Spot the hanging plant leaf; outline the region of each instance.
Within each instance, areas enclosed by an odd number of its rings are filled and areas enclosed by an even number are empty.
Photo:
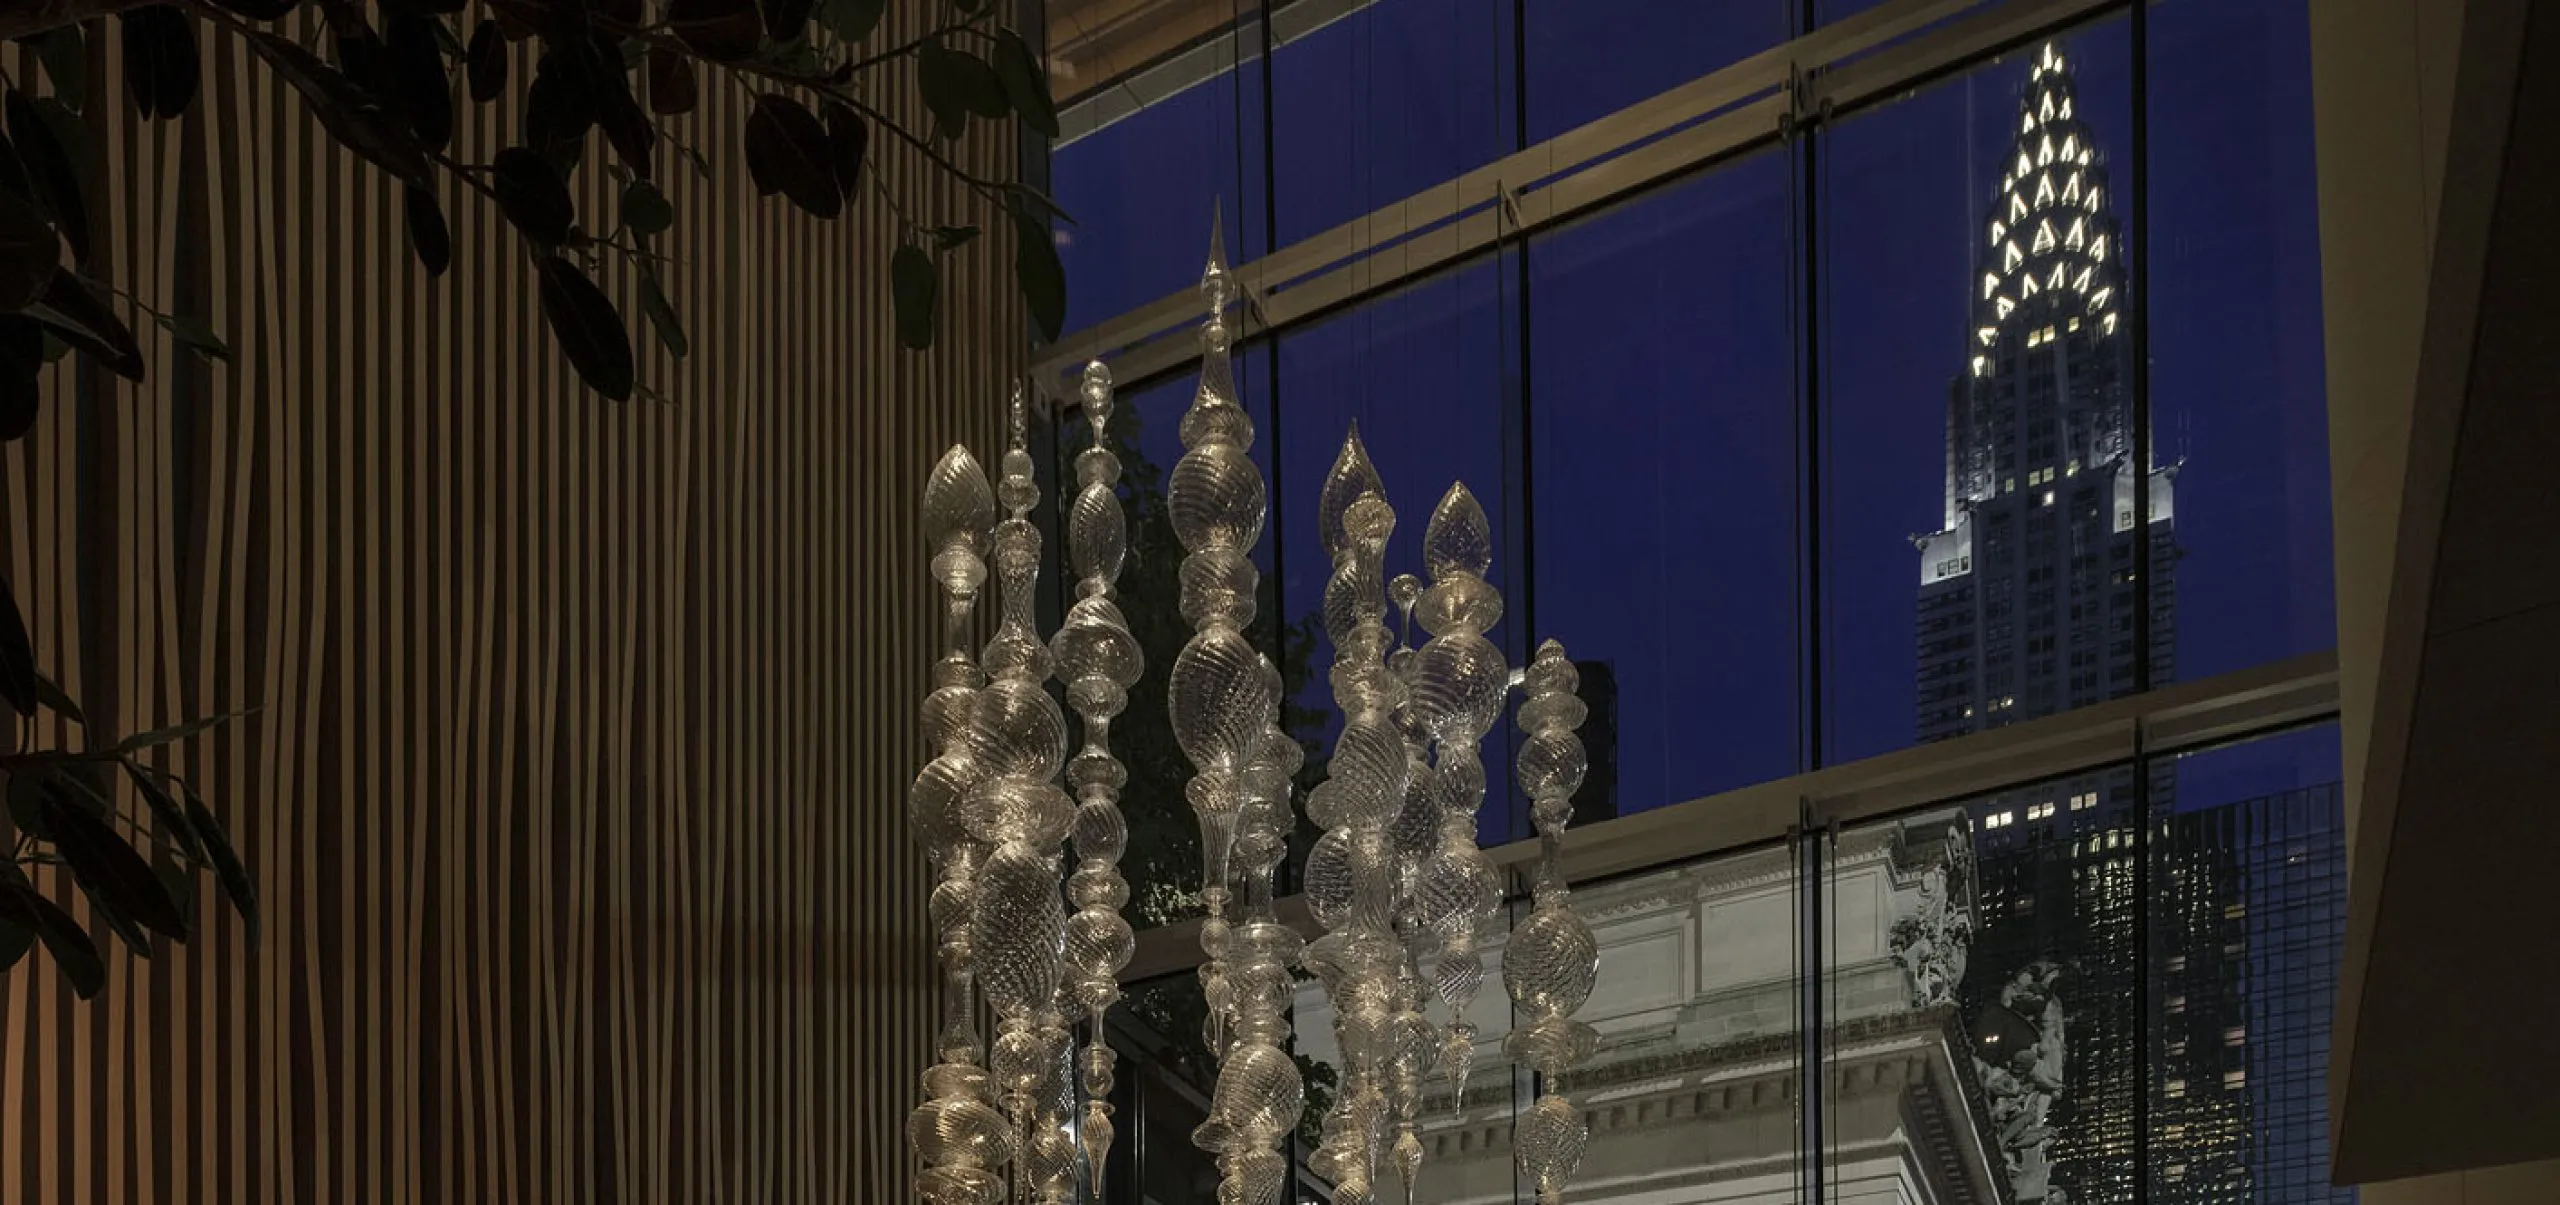
[[[808,24],[814,7],[814,0],[760,0],[766,35],[773,42],[779,44],[790,43],[800,39]]]
[[[857,111],[840,102],[828,99],[822,107],[832,172],[837,188],[848,202],[855,199],[869,138],[869,127]]]
[[[973,225],[954,226],[947,225],[937,227],[934,232],[936,250],[949,251],[962,246],[974,240],[981,232],[980,227]]]
[[[89,257],[90,244],[86,206],[73,156],[33,99],[13,88],[6,93],[5,106],[8,133],[32,189],[34,199],[42,205],[72,249],[75,262],[85,262]]]
[[[596,123],[599,100],[591,71],[575,48],[556,45],[539,58],[527,96],[523,119],[524,143],[544,152],[582,139]]]
[[[119,18],[126,83],[143,117],[165,119],[179,117],[192,101],[199,85],[199,62],[192,18],[181,10],[167,4],[153,4],[125,11]]]
[[[1015,216],[1017,238],[1016,277],[1042,341],[1054,342],[1061,332],[1066,309],[1066,288],[1063,270],[1051,232],[1046,225],[1029,217]]]
[[[715,63],[736,63],[754,58],[762,46],[763,22],[754,0],[669,0],[663,19],[669,31],[704,58]]]
[[[93,941],[63,909],[36,892],[13,864],[6,869],[10,883],[0,889],[0,914],[33,931],[80,998],[89,999],[104,987],[105,966]]]
[[[954,60],[963,57],[943,47],[938,39],[928,38],[917,46],[915,57],[919,94],[935,118],[937,128],[945,139],[957,139],[965,129],[970,106],[958,77],[962,69],[956,66]]]
[[[0,131],[0,193],[12,194],[37,206],[39,214],[43,213],[41,200],[37,195],[31,179],[14,145],[4,131]]]
[[[698,104],[698,91],[695,71],[691,60],[671,49],[660,45],[652,45],[647,52],[646,64],[648,100],[651,111],[662,116],[674,116],[691,112]]]
[[[172,743],[198,735],[230,720],[253,713],[254,707],[207,716],[131,735],[116,743],[110,751],[119,754],[130,754]]]
[[[393,0],[391,1],[418,13],[449,15],[462,12],[467,6],[467,0]]]
[[[157,823],[166,830],[190,860],[201,863],[205,860],[204,848],[184,810],[155,776],[135,764],[123,763],[128,777],[142,796]]]
[[[431,277],[442,276],[449,267],[451,255],[450,233],[433,190],[411,185],[403,189],[408,241],[415,256]]]
[[[29,40],[53,87],[53,94],[76,110],[86,107],[87,59],[86,43],[81,24],[66,24],[54,28]]]
[[[429,16],[392,7],[386,9],[384,40],[390,72],[385,82],[397,100],[396,107],[406,118],[419,143],[429,151],[442,151],[450,142],[453,130],[452,94],[436,32],[444,29],[442,22]]]
[[[524,235],[545,248],[566,244],[575,220],[574,202],[562,177],[542,155],[525,147],[513,147],[500,151],[492,163],[493,186],[503,213]]]
[[[115,313],[106,296],[69,272],[56,272],[42,297],[23,312],[45,325],[74,348],[95,357],[104,366],[129,380],[143,380],[144,360],[132,332]]]
[[[188,821],[216,875],[223,892],[242,921],[247,938],[254,949],[259,929],[255,885],[219,820],[192,789],[183,783],[177,783],[185,798]]]
[[[186,920],[147,861],[106,822],[86,808],[64,804],[57,798],[47,814],[51,841],[91,900],[105,904],[111,912],[173,939],[183,941],[190,935]]]
[[[21,831],[40,840],[46,839],[49,832],[45,808],[51,767],[39,765],[11,773],[6,786],[6,805],[11,821]]]
[[[922,247],[910,243],[901,245],[893,255],[891,263],[891,280],[898,338],[901,345],[911,350],[931,348],[935,338],[938,272],[931,258]]]
[[[425,185],[429,181],[430,167],[424,151],[403,124],[366,91],[349,81],[345,75],[286,38],[262,30],[246,34],[250,48],[266,60],[272,70],[300,93],[311,111],[336,142],[408,183]]]
[[[779,191],[804,210],[825,220],[840,215],[844,197],[837,185],[827,131],[821,122],[795,99],[768,92],[759,96],[746,124],[743,144],[749,170],[759,192],[768,195]]]
[[[690,343],[679,319],[653,272],[643,270],[641,276],[642,306],[661,344],[674,356],[681,359],[689,355]]]
[[[465,54],[468,93],[474,102],[485,104],[495,99],[505,91],[509,70],[509,52],[506,40],[496,21],[484,18],[475,29]]]
[[[0,442],[14,441],[28,434],[41,411],[42,394],[37,375],[45,364],[43,328],[32,319],[20,314],[0,315]]]
[[[353,85],[369,94],[388,111],[399,114],[397,91],[392,85],[388,50],[360,9],[350,4],[323,3],[322,10],[331,33],[335,65]]]
[[[175,341],[187,349],[217,361],[228,363],[231,359],[231,349],[206,319],[193,315],[160,314],[154,317],[155,323],[170,334]]]
[[[0,697],[22,716],[33,717],[37,702],[35,680],[38,673],[28,632],[12,592],[5,581],[0,581]]]
[[[10,191],[0,188],[0,313],[14,313],[40,297],[61,263],[61,237],[52,222],[28,200]]]
[[[1007,210],[1018,216],[1028,216],[1042,221],[1075,225],[1074,220],[1055,200],[1036,188],[1015,182],[1004,187],[1004,199]]]
[[[589,387],[616,401],[628,401],[634,387],[634,359],[627,331],[609,298],[572,263],[557,256],[542,256],[536,260],[540,276],[540,301],[545,320],[575,370]]]
[[[1018,33],[1009,28],[998,31],[992,53],[993,65],[1012,109],[1034,130],[1051,139],[1059,137],[1060,127],[1048,80],[1036,54]]]
[[[38,700],[44,707],[76,723],[85,723],[85,717],[75,701],[71,699],[62,687],[42,672],[36,674],[36,689]]]
[[[652,177],[657,130],[646,112],[629,92],[627,79],[618,71],[607,70],[603,73],[599,101],[599,123],[620,160],[642,179]]]
[[[212,0],[215,5],[253,20],[269,22],[279,20],[288,15],[299,6],[302,0]]]
[[[675,216],[671,203],[657,187],[645,180],[635,180],[624,189],[619,202],[619,218],[623,226],[642,236],[653,236],[671,227]]]
[[[950,85],[957,91],[959,99],[971,114],[987,120],[1001,120],[1009,116],[1012,110],[1006,86],[996,69],[969,52],[955,49],[944,49],[942,56],[944,69],[950,76]]]
[[[885,12],[887,0],[824,0],[816,12],[817,20],[845,45],[850,46],[866,39],[877,27]]]

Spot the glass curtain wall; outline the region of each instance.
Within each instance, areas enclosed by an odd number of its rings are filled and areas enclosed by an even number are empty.
[[[2327,650],[2334,642],[2305,14],[2298,0],[2112,5],[2033,35],[1965,42],[1968,17],[2038,7],[2032,0],[1934,14],[1798,89],[1910,61],[1911,78],[1803,116],[1790,132],[1373,288],[1248,344],[1237,373],[1272,488],[1259,638],[1290,679],[1290,726],[1316,753],[1332,735],[1313,489],[1356,419],[1402,520],[1389,571],[1410,569],[1422,522],[1443,489],[1462,478],[1495,516],[1503,646],[1516,661],[1551,634],[1579,661],[1593,760],[1576,823],[1598,823]],[[2209,751],[2103,764],[1902,815],[1576,888],[1603,936],[1599,1057],[1575,1078],[1596,1133],[1576,1201],[1899,1200],[2327,1202],[2320,1093],[2340,891],[2334,736],[2319,727]],[[1695,4],[1680,0],[1309,0],[1206,4],[1052,0],[1049,25],[1068,129],[1052,157],[1077,328],[1095,326],[1192,286],[1213,202],[1237,262],[1360,224],[1543,140],[1612,121],[1788,40],[1918,7],[1909,0]],[[1122,383],[1135,536],[1126,607],[1159,674],[1183,639],[1161,492],[1192,370]],[[1184,767],[1142,687],[1115,735],[1132,745],[1132,921],[1142,929],[1190,916],[1200,869],[1178,789]],[[1508,1118],[1530,1085],[1480,1077],[1432,1139],[1436,1201],[1525,1201],[1508,1172]],[[1301,1001],[1299,1054],[1321,1086],[1328,1025],[1317,992]],[[1494,793],[1479,833],[1487,846],[1528,835],[1520,801]],[[1144,1166],[1114,1199],[1195,1200]],[[1196,1036],[1158,1034],[1142,1058],[1198,1059]],[[1510,764],[1508,728],[1487,743],[1487,767]],[[1085,444],[1081,426],[1059,433],[1059,465]],[[1129,1024],[1181,1029],[1170,1005]]]

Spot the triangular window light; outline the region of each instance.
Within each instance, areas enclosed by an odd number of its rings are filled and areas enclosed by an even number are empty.
[[[2105,307],[2112,296],[2112,288],[2102,288],[2090,296],[2089,305],[2093,310]]]
[[[2054,95],[2049,91],[2045,91],[2042,96],[2038,115],[2040,119],[2049,121],[2055,118],[2057,112]]]
[[[2023,113],[2021,133],[2024,134],[2033,131],[2037,119],[2033,113]]]
[[[2067,264],[2057,262],[2054,267],[2048,282],[2049,287],[2056,289],[2065,288],[2065,276]]]
[[[2048,219],[2040,222],[2031,249],[2034,253],[2039,254],[2052,250],[2056,243],[2056,237],[2051,223]]]
[[[2004,223],[1995,218],[1990,225],[1989,240],[1991,244],[1996,245],[2006,236],[2007,229]]]
[[[2072,223],[2064,239],[2064,245],[2069,249],[2078,250],[2083,247],[2085,240],[2085,219],[2075,218]]]
[[[2071,101],[2067,96],[2061,103],[2059,110],[2059,118],[2066,120],[2072,118],[2072,106]]]
[[[2003,263],[2002,272],[2014,270],[2023,259],[2023,255],[2017,247],[2015,241],[2006,244],[2003,255]]]
[[[2015,169],[2013,173],[2014,178],[2022,180],[2026,175],[2032,172],[2034,167],[2029,154],[2026,150],[2022,149]]]
[[[2092,268],[2084,267],[2072,283],[2074,291],[2086,293],[2093,273]]]
[[[2027,216],[2028,208],[2025,198],[2013,190],[2009,195],[2010,201],[2010,216],[2012,220],[2021,220]]]
[[[2047,165],[2052,163],[2055,157],[2055,150],[2049,134],[2040,140],[2037,156],[2038,165]]]
[[[2102,234],[2093,239],[2089,251],[2091,259],[2095,262],[2103,262],[2107,252],[2107,237]]]
[[[2035,198],[2035,204],[2040,207],[2051,204],[2055,199],[2055,194],[2051,181],[2050,173],[2046,173],[2040,176]]]
[[[2076,161],[2078,154],[2076,135],[2067,135],[2060,151],[2061,157],[2067,161]]]
[[[2082,198],[2081,178],[2080,173],[2073,171],[2067,178],[2065,187],[2061,195],[2064,202],[2069,203],[2078,203]]]
[[[2015,309],[2015,303],[2004,295],[1995,299],[1995,312],[1999,318],[2004,319]]]
[[[2102,190],[2093,185],[2086,194],[2086,208],[2094,213],[2100,205]]]
[[[1983,281],[1983,295],[1985,299],[1989,299],[1996,293],[2000,278],[1996,273],[1986,272]]]
[[[2039,290],[2036,280],[2031,274],[2021,278],[2021,287],[2020,291],[2021,299],[2035,295]]]

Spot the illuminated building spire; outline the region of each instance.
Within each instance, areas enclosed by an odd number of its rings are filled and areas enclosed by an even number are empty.
[[[1981,382],[2045,344],[2068,339],[2076,344],[2075,357],[2121,354],[2115,341],[2125,301],[2121,238],[2104,162],[2097,153],[2094,134],[2077,107],[2076,86],[2059,46],[2048,41],[2037,50],[2024,85],[1996,193],[1983,216],[1973,289],[1974,315],[1966,360],[1969,375]],[[2000,487],[1989,460],[1988,438],[1962,439],[1950,462],[1949,522],[1963,504],[1990,498]],[[2123,419],[2101,421],[2084,453],[2092,462],[2124,454]]]

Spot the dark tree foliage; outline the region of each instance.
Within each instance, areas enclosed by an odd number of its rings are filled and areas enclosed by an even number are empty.
[[[1048,224],[1065,216],[1037,189],[967,173],[943,149],[977,121],[1056,135],[1057,116],[1039,54],[983,0],[936,0],[937,27],[900,45],[873,47],[889,0],[480,0],[58,0],[13,14],[0,4],[0,29],[35,50],[44,72],[8,82],[0,138],[0,440],[22,436],[37,415],[36,372],[70,352],[135,381],[147,370],[132,325],[148,319],[195,353],[228,359],[228,345],[204,322],[115,291],[86,272],[108,250],[80,171],[96,118],[119,98],[93,95],[85,64],[107,20],[117,23],[127,104],[147,120],[176,119],[197,101],[211,31],[227,31],[298,95],[329,138],[402,184],[408,245],[428,274],[442,277],[454,260],[439,182],[448,180],[498,208],[534,265],[544,323],[583,382],[610,399],[657,395],[634,372],[633,340],[642,323],[678,358],[691,346],[659,281],[657,239],[680,218],[658,180],[679,162],[707,176],[712,154],[738,153],[758,193],[833,220],[887,187],[874,134],[886,135],[900,164],[946,176],[1017,230],[1016,282],[1037,332],[1054,341],[1065,312],[1065,284]],[[934,343],[942,258],[972,240],[980,226],[924,219],[891,206],[904,237],[877,269],[890,281],[899,343],[920,350]],[[696,109],[706,74],[725,74],[755,97],[728,146],[692,147],[673,137],[667,121]],[[511,146],[464,150],[452,144],[458,104],[492,104],[521,86],[525,101]],[[908,65],[932,127],[913,132],[885,115],[882,93],[895,68]],[[613,213],[579,213],[571,184],[582,169],[613,177]],[[639,286],[641,314],[623,316],[594,278],[614,264]]]
[[[255,888],[224,827],[188,781],[146,761],[153,750],[193,736],[230,717],[215,717],[102,742],[78,752],[21,750],[0,754],[0,774],[5,776],[9,857],[0,858],[0,973],[14,967],[39,941],[82,999],[96,995],[106,980],[100,948],[111,934],[140,957],[151,957],[156,936],[183,943],[194,931],[199,876],[209,870],[254,942],[256,934]],[[11,592],[0,582],[0,698],[24,723],[43,711],[86,727],[77,703],[35,665],[29,635]],[[98,934],[84,928],[61,904],[73,890],[86,897]],[[118,807],[116,779],[129,779],[144,809],[140,814]],[[28,869],[57,866],[50,897]]]

